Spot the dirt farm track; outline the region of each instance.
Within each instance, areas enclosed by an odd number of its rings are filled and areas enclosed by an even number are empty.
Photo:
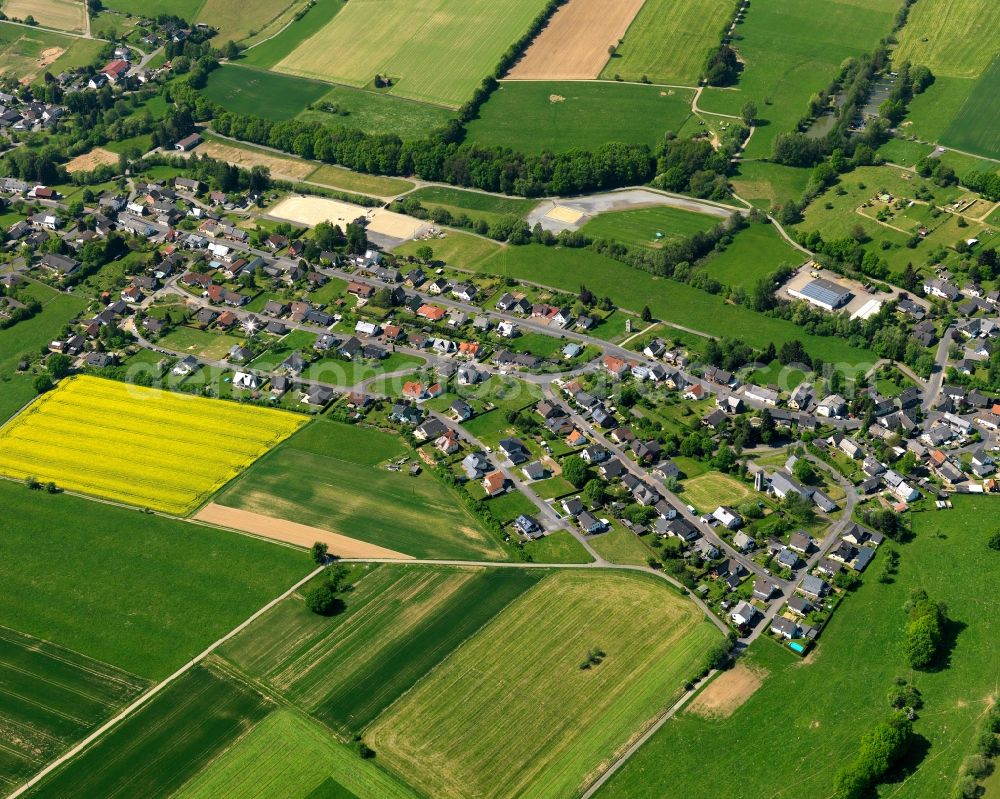
[[[209,503],[194,516],[195,520],[246,532],[303,547],[309,547],[316,541],[327,543],[331,555],[349,558],[390,558],[403,560],[410,559],[409,555],[318,528],[235,508]]]
[[[560,7],[549,23],[506,77],[510,79],[556,80],[561,79],[592,79],[598,76],[609,59],[608,48],[623,36],[645,0],[619,0],[610,4],[603,0],[575,0]]]

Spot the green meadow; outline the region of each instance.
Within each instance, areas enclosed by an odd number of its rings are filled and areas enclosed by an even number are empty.
[[[141,709],[113,728],[82,754],[44,780],[30,796],[46,799],[91,799],[95,797],[167,797],[266,716],[274,705],[244,683],[229,678],[213,667],[201,665],[194,668],[166,688]]]
[[[386,547],[415,557],[506,560],[505,551],[458,500],[456,495],[427,469],[417,476],[410,476],[405,469],[391,472],[382,461],[391,457],[416,456],[407,451],[399,438],[381,431],[322,421],[305,428],[304,445],[296,435],[263,457],[215,498],[217,503],[310,525]],[[379,453],[378,466],[371,462],[372,453]]]
[[[565,82],[505,81],[480,110],[478,118],[468,124],[468,140],[477,144],[508,147],[520,152],[533,153],[547,151],[558,153],[578,148],[593,150],[609,142],[655,146],[667,131],[678,131],[690,115],[691,91],[611,82]]]
[[[299,595],[288,598],[227,645],[221,653],[246,672],[268,684],[347,738],[360,731],[506,606],[545,575],[544,569],[495,569],[381,565],[370,569],[354,582],[354,589],[343,596],[347,609],[329,619],[310,613]]]
[[[775,0],[750,5],[744,22],[737,27],[734,45],[745,65],[734,90],[707,88],[699,100],[699,108],[705,111],[737,115],[745,102],[752,101],[758,106],[758,117],[765,123],[758,127],[745,152],[747,158],[767,157],[777,134],[794,130],[796,122],[806,113],[810,96],[828,85],[844,59],[870,52],[882,36],[889,34],[899,0],[877,0],[861,3],[850,0]]]
[[[954,496],[954,509],[913,513],[914,540],[898,547],[901,558],[898,574],[888,583],[879,582],[877,561],[857,592],[847,597],[833,616],[814,653],[803,661],[769,639],[760,639],[751,647],[746,664],[765,677],[760,688],[726,718],[707,719],[685,712],[665,725],[599,792],[600,799],[650,799],[667,796],[703,799],[717,796],[719,784],[738,772],[742,799],[770,799],[777,796],[830,796],[835,772],[857,752],[861,733],[890,712],[886,696],[897,675],[908,679],[922,692],[924,705],[914,722],[915,744],[877,796],[907,799],[948,796],[957,779],[960,761],[973,750],[983,711],[995,696],[1000,651],[993,643],[993,621],[1000,608],[1000,601],[994,588],[994,554],[986,542],[994,528],[982,521],[997,514],[996,498]],[[944,664],[929,672],[911,671],[903,655],[904,605],[911,590],[920,586],[949,609],[948,649]],[[747,752],[780,753],[780,768],[746,767]]]
[[[72,496],[36,493],[19,483],[0,481],[0,504],[6,511],[0,519],[0,535],[4,542],[4,556],[0,561],[0,624],[71,649],[144,678],[161,679],[308,573],[310,565],[305,554],[259,540]]]

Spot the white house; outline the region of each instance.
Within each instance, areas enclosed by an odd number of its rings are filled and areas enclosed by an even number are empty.
[[[259,388],[259,380],[257,376],[252,373],[236,372],[233,379],[233,386],[237,388],[249,389],[253,390]]]
[[[724,506],[720,506],[712,513],[713,517],[730,530],[734,530],[741,526],[742,522],[741,517],[730,508]]]

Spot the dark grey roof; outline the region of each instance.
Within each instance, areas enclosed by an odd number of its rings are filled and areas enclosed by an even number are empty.
[[[802,295],[833,307],[837,307],[844,302],[852,294],[849,290],[829,280],[819,278],[812,281],[799,291]]]

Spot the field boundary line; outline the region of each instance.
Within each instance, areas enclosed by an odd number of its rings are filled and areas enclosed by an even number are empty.
[[[92,37],[82,33],[78,33],[40,25],[31,25],[21,22],[16,22],[8,19],[0,20],[4,24],[14,25],[32,30],[56,34],[72,38],[106,42],[108,40],[97,37]]]
[[[213,643],[166,678],[139,697],[115,716],[59,757],[50,763],[14,791],[8,795],[7,799],[15,799],[36,785],[52,772],[81,752],[112,728],[146,704],[164,689],[206,658],[222,645],[243,631],[261,616],[323,571],[327,567],[323,565],[316,568],[280,595],[267,603],[249,617]]]
[[[580,799],[590,799],[628,760],[637,751],[668,721],[684,708],[693,697],[697,693],[718,674],[718,670],[713,669],[698,681],[682,696],[658,718],[581,794]]]

